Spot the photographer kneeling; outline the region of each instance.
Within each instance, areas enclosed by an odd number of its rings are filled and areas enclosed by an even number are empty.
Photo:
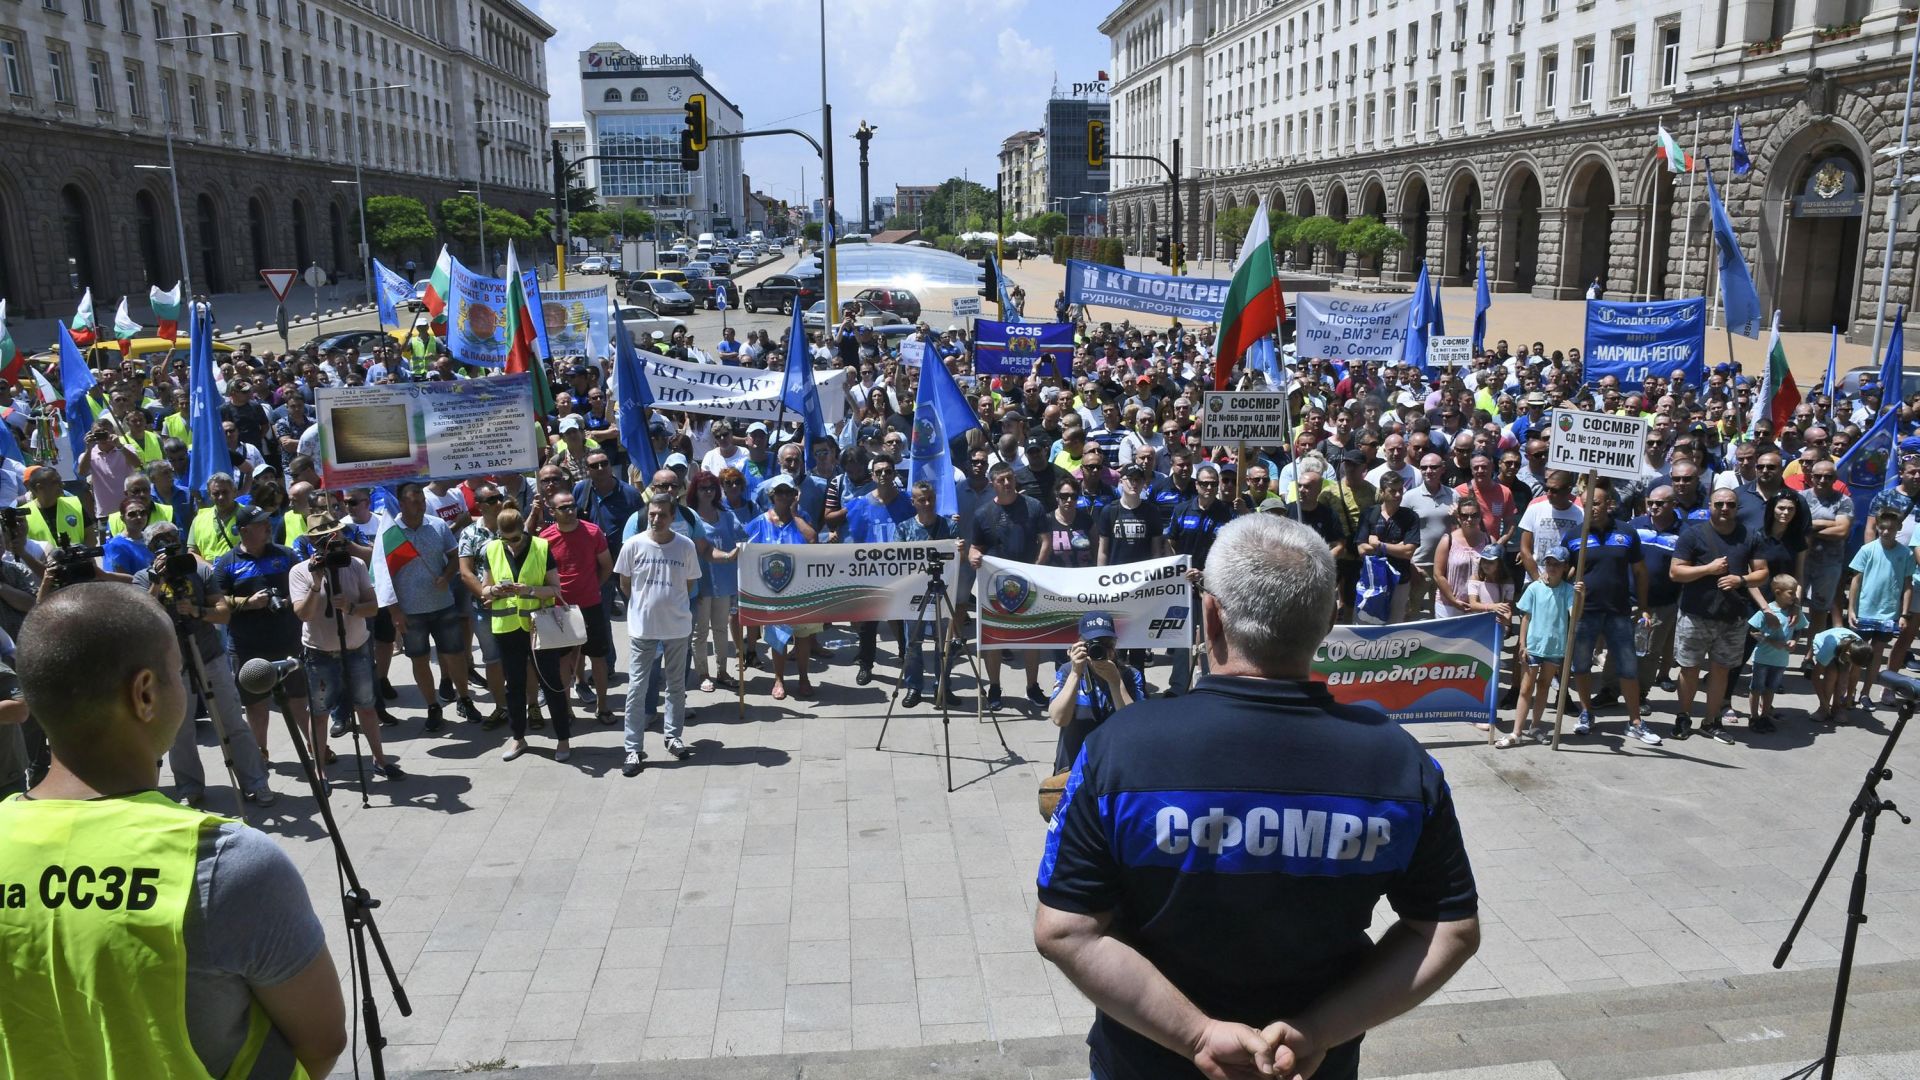
[[[376,773],[392,781],[405,776],[399,766],[385,758],[375,703],[376,682],[369,647],[371,632],[369,621],[379,608],[368,566],[353,555],[345,521],[323,512],[308,518],[305,536],[316,552],[289,574],[289,600],[301,624],[303,663],[311,693],[310,744],[320,774],[333,759],[326,743],[326,721],[344,703],[349,704],[367,741]]]
[[[1129,666],[1122,668],[1116,662],[1114,644],[1117,632],[1111,614],[1093,610],[1082,615],[1079,624],[1080,641],[1068,649],[1069,665],[1056,674],[1056,685],[1048,709],[1048,717],[1060,730],[1053,773],[1059,775],[1069,772],[1087,736],[1116,711],[1145,697],[1143,676],[1139,669]]]
[[[144,538],[153,563],[133,575],[133,585],[146,590],[171,617],[182,654],[181,672],[190,690],[198,685],[192,661],[186,654],[189,641],[197,648],[212,700],[205,703],[218,735],[228,746],[234,769],[247,799],[265,807],[274,803],[262,754],[251,727],[245,722],[234,670],[216,627],[229,621],[230,608],[211,567],[188,550],[174,522],[155,522],[146,527]],[[181,804],[199,807],[206,781],[194,724],[183,701],[182,720],[167,756]]]

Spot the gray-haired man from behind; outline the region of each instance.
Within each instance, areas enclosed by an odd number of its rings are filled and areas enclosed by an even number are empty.
[[[1310,675],[1313,656],[1335,615],[1334,557],[1322,537],[1296,522],[1264,513],[1240,518],[1221,529],[1210,552],[1200,608],[1212,671],[1178,700],[1154,699],[1124,707],[1088,735],[1068,777],[1039,867],[1035,944],[1099,1009],[1088,1037],[1095,1080],[1273,1075],[1333,1080],[1357,1078],[1360,1040],[1367,1030],[1410,1009],[1442,986],[1478,947],[1477,894],[1448,787],[1437,764],[1408,733],[1379,712],[1339,704]],[[1366,932],[1382,895],[1400,917],[1376,943]]]

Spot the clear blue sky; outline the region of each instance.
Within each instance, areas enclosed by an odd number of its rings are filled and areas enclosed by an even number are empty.
[[[1090,80],[1109,63],[1108,43],[1096,28],[1114,4],[1081,0],[827,0],[829,98],[834,105],[836,189],[842,214],[857,219],[858,146],[849,136],[863,118],[878,129],[871,148],[871,193],[890,196],[895,184],[935,183],[963,173],[992,187],[1000,141],[1014,131],[1040,126],[1051,85]],[[527,0],[558,32],[548,46],[552,120],[581,120],[578,52],[599,41],[616,41],[635,53],[692,54],[702,63],[709,82],[740,106],[749,128],[797,127],[818,135],[820,122],[819,6],[806,0],[712,0],[652,7],[646,20],[606,17],[631,8],[601,0]],[[795,202],[799,199],[803,170],[808,201],[821,195],[820,160],[805,143],[791,137],[748,140],[744,163],[756,189]]]

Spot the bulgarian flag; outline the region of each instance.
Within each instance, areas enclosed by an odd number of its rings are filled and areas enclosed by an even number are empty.
[[[392,606],[397,600],[393,585],[393,578],[408,564],[419,558],[420,554],[398,522],[382,515],[385,524],[378,533],[376,554],[371,571],[377,600],[381,606]]]
[[[1775,310],[1767,364],[1755,401],[1753,411],[1753,425],[1763,418],[1771,419],[1776,434],[1786,427],[1802,397],[1789,367],[1780,334],[1780,312]]]
[[[1662,122],[1657,129],[1657,150],[1665,160],[1670,173],[1691,172],[1695,166],[1692,155],[1685,153],[1674,138],[1666,130]]]
[[[85,291],[74,316],[68,325],[77,347],[87,347],[95,341],[95,317],[93,300],[89,286]]]
[[[171,291],[162,291],[156,286],[151,286],[149,296],[150,304],[158,323],[157,336],[171,340],[178,336],[178,322],[181,309],[181,283],[177,281]]]
[[[129,311],[127,299],[124,295],[114,315],[113,332],[123,355],[129,354],[132,338],[138,335],[141,329],[140,324],[132,318]]]
[[[423,299],[427,309],[434,317],[439,317],[445,309],[451,292],[451,276],[454,260],[447,248],[443,245],[430,277],[427,290]]]
[[[1276,333],[1284,316],[1284,297],[1278,282],[1268,220],[1265,197],[1259,203],[1235,264],[1214,351],[1214,384],[1216,389],[1226,390],[1234,364],[1260,341]]]
[[[541,417],[551,413],[555,406],[545,368],[539,353],[540,334],[535,322],[539,315],[535,303],[530,300],[525,280],[519,269],[515,248],[510,240],[506,266],[507,304],[504,314],[508,349],[504,364],[505,373],[531,373],[536,408]]]
[[[4,378],[9,384],[18,385],[25,366],[25,357],[11,336],[6,319],[6,301],[0,298],[0,378]]]

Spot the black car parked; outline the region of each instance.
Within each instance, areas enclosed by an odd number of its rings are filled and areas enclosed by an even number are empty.
[[[802,278],[785,274],[775,274],[746,289],[741,298],[744,307],[750,314],[764,308],[776,310],[790,316],[796,304],[803,309],[822,298],[822,280],[818,277]]]

